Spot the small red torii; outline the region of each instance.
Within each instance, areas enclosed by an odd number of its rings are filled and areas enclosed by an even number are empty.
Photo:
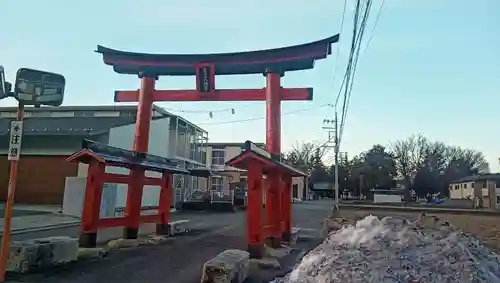
[[[176,160],[163,157],[140,153],[118,148],[84,139],[82,143],[82,149],[65,159],[70,162],[77,162],[88,164],[88,169],[82,213],[81,229],[79,238],[80,246],[86,248],[96,247],[98,230],[104,228],[123,226],[128,227],[135,224],[146,223],[156,223],[156,233],[161,234],[170,234],[170,228],[169,224],[172,199],[172,174],[179,174],[189,175],[200,174],[180,167]],[[160,186],[160,194],[158,202],[158,214],[140,215],[141,204],[139,201],[139,214],[126,214],[122,217],[112,217],[100,218],[100,212],[103,186],[105,182],[112,183],[135,184]],[[129,175],[105,172],[106,166],[111,166],[143,171],[153,171],[163,174],[158,178],[145,176],[141,179],[134,179]]]
[[[270,153],[260,148],[255,144],[250,141],[246,141],[242,152],[238,155],[226,162],[226,165],[247,170],[248,174],[248,198],[247,221],[247,232],[248,250],[252,258],[262,258],[264,250],[264,237],[275,233],[272,229],[276,228],[262,225],[262,217],[261,210],[262,206],[263,176],[264,174],[270,177],[274,176],[281,183],[280,190],[276,188],[267,188],[280,199],[279,208],[280,213],[277,219],[272,220],[279,222],[279,231],[282,241],[289,242],[292,236],[292,223],[291,214],[292,206],[291,195],[292,197],[291,186],[293,177],[304,177],[308,175],[288,165],[279,161],[273,160]],[[274,238],[267,237],[267,245],[274,246],[281,244],[271,242]]]
[[[282,88],[281,79],[285,72],[312,69],[316,60],[323,59],[331,54],[331,45],[339,41],[339,34],[324,39],[296,46],[265,50],[233,53],[209,54],[150,54],[121,51],[98,46],[96,52],[102,54],[104,63],[113,67],[114,71],[120,74],[138,75],[141,80],[140,90],[123,90],[115,92],[114,102],[139,102],[133,151],[146,153],[148,149],[150,123],[152,116],[152,106],[154,101],[266,101],[266,146],[272,160],[279,162],[281,151],[281,100],[312,100],[313,88]],[[284,185],[277,174],[268,174],[269,188],[266,192],[266,222],[268,243],[273,246],[279,245],[282,238],[280,224],[282,216],[280,192],[291,183]],[[266,78],[266,88],[254,89],[216,89],[215,84],[215,75],[235,75],[238,74],[264,74]],[[159,76],[196,76],[196,90],[155,90],[155,82]],[[140,202],[142,197],[142,187],[141,182],[129,184],[126,203],[126,215],[139,215]],[[127,238],[137,238],[138,223],[129,223],[123,235]],[[144,173],[140,170],[131,170],[132,179],[144,179]],[[248,214],[259,213],[250,208]]]

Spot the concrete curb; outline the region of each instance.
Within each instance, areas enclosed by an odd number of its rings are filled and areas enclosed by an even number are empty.
[[[31,233],[36,232],[51,230],[66,228],[68,228],[80,226],[80,222],[76,222],[78,223],[66,223],[50,225],[46,226],[29,228],[13,230],[11,231],[11,235],[15,235]]]
[[[492,210],[465,209],[449,208],[425,207],[416,207],[406,206],[408,207],[400,206],[385,206],[367,205],[345,204],[341,204],[340,209],[352,210],[353,209],[376,210],[381,210],[398,212],[421,212],[434,213],[438,214],[440,213],[460,215],[466,214],[477,215],[492,216],[496,216],[500,215],[500,211]]]

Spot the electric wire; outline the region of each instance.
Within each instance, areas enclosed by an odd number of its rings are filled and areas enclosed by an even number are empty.
[[[366,25],[371,7],[371,0],[368,1],[360,26],[358,37],[358,44],[354,52],[354,61],[351,67],[352,67],[349,78],[349,82],[346,88],[346,94],[344,98],[343,112],[341,127],[339,128],[343,129],[346,119],[347,112],[353,87],[354,79],[356,73],[359,57],[360,48]]]
[[[261,117],[256,117],[244,119],[236,120],[222,121],[216,122],[196,123],[199,125],[208,125],[229,124],[234,124],[238,123],[254,121],[266,119],[266,117],[264,116],[259,116]],[[290,115],[313,111],[323,107],[329,106],[331,104],[324,104],[317,107],[302,109],[292,111],[288,112],[282,113],[282,115]]]
[[[363,54],[366,53],[367,50],[370,45],[378,23],[385,4],[385,0],[382,0],[378,11],[377,14],[374,24],[371,31],[370,36],[364,49]]]
[[[174,112],[189,113],[203,113],[205,114],[210,112],[215,113],[228,112],[232,112],[238,109],[251,107],[252,106],[256,104],[238,104],[238,106],[236,107],[232,107],[216,109],[202,110],[179,109],[173,108],[168,108],[164,107],[165,110]]]
[[[370,14],[372,1],[368,0],[362,5],[360,0],[358,0],[356,6],[354,17],[353,37],[351,47],[348,66],[346,68],[347,77],[344,87],[344,93],[339,134],[339,144],[342,139],[343,133],[345,126],[349,106],[356,72],[359,58],[360,49],[368,19]],[[361,12],[363,15],[360,21],[360,16]]]
[[[344,0],[343,9],[341,18],[340,31],[339,33],[340,37],[338,42],[337,43],[337,51],[334,68],[333,75],[333,82],[335,85],[335,80],[338,68],[338,64],[340,56],[340,44],[343,37],[342,35],[343,33],[345,17],[347,4],[347,0]],[[336,106],[340,97],[340,91],[336,99],[335,104]],[[343,81],[342,79],[341,87],[341,89],[345,79],[345,75]]]

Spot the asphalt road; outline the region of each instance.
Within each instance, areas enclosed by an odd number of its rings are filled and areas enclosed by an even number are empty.
[[[40,282],[63,283],[92,283],[96,282],[119,283],[194,283],[200,281],[202,264],[226,249],[234,248],[245,249],[245,217],[244,212],[230,213],[211,213],[203,212],[185,215],[180,213],[179,217],[192,219],[196,226],[191,235],[181,236],[171,241],[161,245],[137,248],[112,252],[104,259],[89,261],[83,261],[30,275],[9,277],[9,282],[17,282],[36,283]],[[318,236],[321,229],[321,220],[329,214],[331,202],[318,202],[294,204],[293,211],[294,224],[302,228],[304,232]]]

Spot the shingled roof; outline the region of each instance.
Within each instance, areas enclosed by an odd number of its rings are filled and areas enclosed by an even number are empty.
[[[451,182],[451,184],[460,183],[471,182],[487,180],[496,181],[500,181],[500,173],[485,173],[487,174],[483,174],[468,176]]]
[[[42,117],[24,118],[23,135],[91,135],[109,131],[110,128],[131,124],[135,122],[135,117],[129,116],[124,116],[122,117]],[[8,135],[10,130],[10,123],[14,118],[2,118],[0,121],[0,135]]]

